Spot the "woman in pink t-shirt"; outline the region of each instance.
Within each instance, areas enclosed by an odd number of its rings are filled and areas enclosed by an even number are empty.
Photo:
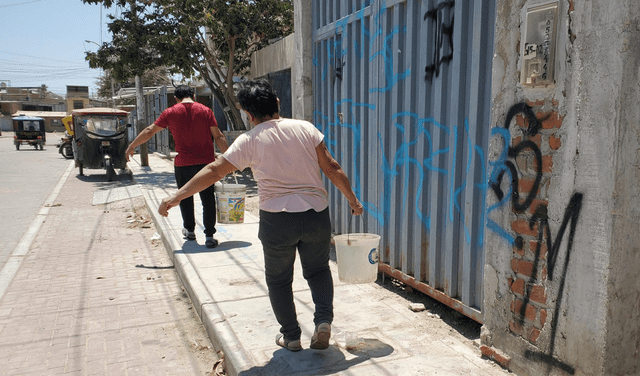
[[[230,172],[250,167],[257,182],[260,199],[260,214],[259,237],[262,242],[265,262],[265,274],[272,308],[281,328],[276,338],[277,344],[291,351],[301,351],[301,331],[297,320],[292,289],[294,263],[297,251],[300,256],[304,278],[308,281],[315,307],[314,318],[315,330],[309,346],[314,349],[328,349],[333,317],[333,283],[329,263],[331,231],[327,194],[322,182],[320,171],[324,173],[346,198],[354,215],[363,214],[363,208],[351,187],[347,176],[326,148],[322,133],[309,122],[279,117],[278,98],[267,80],[256,80],[246,82],[236,96],[255,128],[239,136],[223,155],[200,172],[175,194],[164,199],[159,208],[159,213],[165,216],[170,208],[179,204],[180,200],[212,185]]]

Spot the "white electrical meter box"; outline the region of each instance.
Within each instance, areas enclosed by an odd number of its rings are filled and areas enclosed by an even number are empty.
[[[525,24],[523,30],[523,37],[521,45],[521,60],[522,64],[521,77],[521,84],[529,86],[545,86],[555,84],[555,70],[556,41],[558,18],[558,3],[555,2],[530,8],[526,12]]]

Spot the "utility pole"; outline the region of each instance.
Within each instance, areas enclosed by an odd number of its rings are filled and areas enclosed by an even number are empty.
[[[136,94],[137,114],[137,126],[138,134],[143,131],[146,126],[144,123],[145,116],[144,111],[144,100],[142,80],[140,76],[136,74],[135,79]],[[141,166],[148,166],[148,146],[146,142],[139,146],[140,150],[140,156]]]
[[[142,80],[139,74],[136,74],[135,78],[136,98],[137,130],[138,134],[143,131],[146,126],[144,122],[145,116],[145,107],[143,89],[143,85]],[[148,166],[148,146],[146,142],[139,146],[140,150],[140,156],[141,166]],[[131,0],[130,3],[132,16],[132,20],[136,20],[137,21],[136,4],[135,0]]]

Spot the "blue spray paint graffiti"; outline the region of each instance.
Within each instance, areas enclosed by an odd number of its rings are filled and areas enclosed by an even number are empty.
[[[375,103],[363,103],[351,98],[335,101],[328,113],[316,110],[313,123],[325,134],[325,142],[333,155],[338,159],[353,166],[354,190],[363,203],[366,212],[382,226],[388,223],[396,197],[391,197],[393,189],[401,175],[402,202],[400,206],[404,212],[411,205],[415,214],[426,229],[431,229],[432,223],[431,214],[423,208],[423,190],[432,179],[444,179],[448,188],[446,218],[449,222],[460,221],[465,241],[482,247],[484,240],[484,231],[478,231],[473,236],[467,224],[462,195],[470,186],[484,202],[488,185],[484,148],[471,138],[469,129],[474,123],[465,118],[462,125],[443,125],[431,117],[423,117],[413,112],[401,112],[390,114],[388,121],[400,142],[391,149],[385,149],[384,137],[389,137],[389,130],[378,132],[379,164],[383,179],[383,188],[375,202],[362,200],[363,186],[361,180],[362,172],[357,161],[363,148],[363,123],[358,115],[369,110],[368,118],[375,118],[378,109]],[[348,56],[373,62],[379,59],[383,75],[382,86],[368,88],[369,93],[386,94],[412,75],[411,68],[399,69],[394,58],[393,39],[408,32],[406,25],[382,25],[388,7],[381,1],[378,13],[372,15],[370,23],[366,22],[364,9],[336,22],[335,34],[324,43],[322,60],[316,56],[314,63],[324,82],[332,70],[339,79],[343,79],[343,65],[350,63],[342,58]],[[424,15],[424,22],[430,27],[436,24],[434,37],[436,44],[433,59],[424,62],[429,73],[429,66],[433,67],[433,76],[437,77],[440,65],[451,60],[453,48],[453,16],[454,0],[441,3]],[[337,153],[338,138],[344,130],[351,133],[353,157],[351,161],[344,161]],[[491,221],[489,227],[495,231],[507,232]],[[446,140],[445,144],[434,145],[434,134],[440,140]],[[412,198],[408,193],[409,187],[418,185]],[[365,56],[363,46],[368,44],[371,56]],[[408,170],[414,171],[416,179],[409,182],[409,175]],[[466,145],[467,152],[461,154],[461,145]],[[350,23],[360,24],[357,29],[351,28]],[[485,218],[489,211],[483,211],[481,221]],[[501,202],[491,207],[494,211],[500,206]],[[503,164],[503,161],[495,161],[493,165]],[[350,35],[354,32],[359,30],[359,35]]]

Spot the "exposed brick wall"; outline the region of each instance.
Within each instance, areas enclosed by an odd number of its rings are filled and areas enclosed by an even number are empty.
[[[546,285],[547,279],[547,246],[538,242],[538,223],[530,223],[532,216],[540,206],[548,207],[547,189],[554,166],[553,162],[554,154],[562,147],[562,138],[558,131],[562,125],[564,117],[557,112],[557,101],[545,101],[527,102],[532,109],[539,122],[537,132],[531,134],[529,120],[522,113],[515,118],[516,127],[512,132],[511,146],[513,147],[525,141],[531,141],[540,149],[542,165],[539,166],[533,150],[522,150],[513,161],[518,170],[518,193],[521,200],[534,190],[536,179],[540,177],[540,182],[534,198],[525,210],[517,211],[512,206],[511,229],[518,238],[512,252],[511,268],[512,276],[509,280],[511,295],[511,306],[512,318],[509,324],[510,332],[535,345],[545,327],[548,313]],[[543,108],[552,109],[544,112]]]

